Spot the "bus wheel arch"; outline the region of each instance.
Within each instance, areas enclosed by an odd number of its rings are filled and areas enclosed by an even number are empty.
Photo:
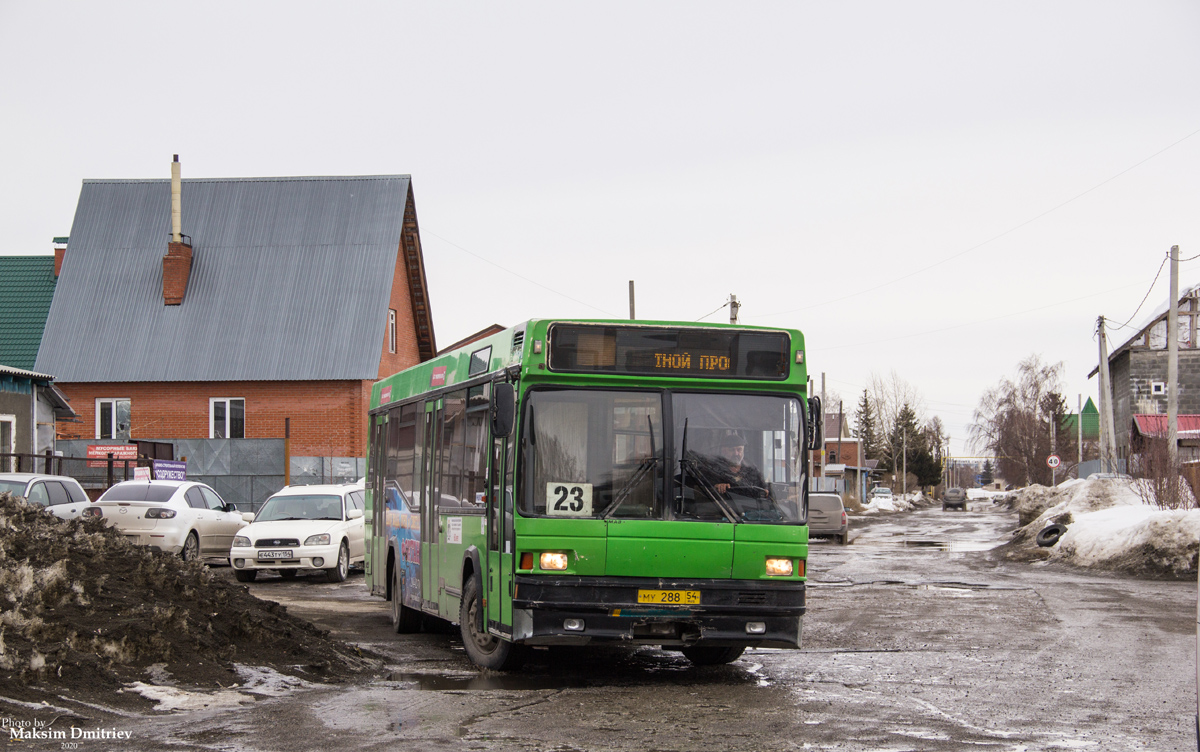
[[[527,658],[527,649],[484,631],[480,631],[477,626],[480,597],[480,577],[473,575],[463,583],[463,594],[460,606],[459,623],[464,647],[471,661],[481,668],[503,671],[518,670]]]

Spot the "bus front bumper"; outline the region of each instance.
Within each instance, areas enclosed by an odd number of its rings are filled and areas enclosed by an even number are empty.
[[[513,641],[531,645],[578,645],[600,642],[686,647],[692,645],[799,648],[805,603],[805,582],[797,581],[674,580],[644,578],[546,577],[517,575],[513,607]],[[665,591],[699,592],[699,604],[685,606],[639,603],[639,591]]]

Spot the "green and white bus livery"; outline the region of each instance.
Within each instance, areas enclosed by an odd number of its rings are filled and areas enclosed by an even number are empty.
[[[371,397],[366,522],[366,573],[371,592],[390,600],[396,632],[417,631],[428,617],[459,623],[468,655],[481,668],[518,668],[530,646],[602,643],[649,644],[680,650],[696,664],[734,661],[748,646],[798,648],[804,611],[809,449],[819,446],[819,400],[808,397],[803,335],[794,330],[667,322],[530,320],[375,383]]]

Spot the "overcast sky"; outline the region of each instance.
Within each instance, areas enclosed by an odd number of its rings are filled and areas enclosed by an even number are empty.
[[[941,416],[961,457],[978,397],[1030,354],[1065,363],[1065,396],[1096,396],[1096,317],[1135,322],[1168,297],[1167,274],[1150,286],[1171,244],[1187,259],[1200,253],[1200,5],[1194,2],[847,2],[245,3],[0,3],[0,204],[0,255],[51,253],[51,237],[68,234],[83,178],[168,178],[171,154],[180,153],[184,177],[412,174],[438,343],[447,344],[492,323],[510,325],[531,317],[626,317],[629,279],[636,280],[638,318],[727,321],[729,294],[742,301],[741,323],[799,328],[806,333],[810,368],[853,407],[871,375],[896,372],[922,392],[925,417]],[[1182,285],[1200,282],[1199,259],[1182,265]]]

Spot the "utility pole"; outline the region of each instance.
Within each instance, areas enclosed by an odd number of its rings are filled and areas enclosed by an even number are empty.
[[[736,325],[738,322],[738,315],[740,306],[735,295],[731,293],[729,298],[730,318],[729,324]]]
[[[1101,472],[1115,472],[1115,443],[1112,399],[1104,316],[1099,316],[1098,321],[1100,393]]]
[[[1078,480],[1080,472],[1079,468],[1083,461],[1082,457],[1083,455],[1082,448],[1083,442],[1082,419],[1082,395],[1078,393],[1078,398],[1077,443],[1077,462],[1076,477]]]
[[[1168,393],[1168,446],[1170,467],[1168,477],[1174,480],[1177,466],[1178,422],[1178,268],[1179,245],[1174,245],[1170,251],[1170,298],[1168,322]],[[1177,489],[1173,484],[1169,497],[1174,500]]]
[[[907,495],[907,431],[905,426],[902,430],[903,440],[903,493]]]
[[[1056,416],[1052,413],[1050,417],[1051,441],[1051,455],[1056,454]],[[1056,488],[1057,484],[1056,477],[1056,467],[1051,467],[1052,475],[1052,488]]]
[[[635,287],[634,280],[629,280],[629,316],[630,320],[634,320],[636,318],[635,313]]]

